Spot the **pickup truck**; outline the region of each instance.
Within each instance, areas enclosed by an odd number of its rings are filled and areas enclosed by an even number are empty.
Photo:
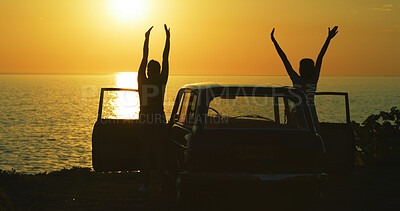
[[[351,173],[354,161],[354,134],[351,128],[347,93],[330,92],[326,93],[317,93],[317,97],[321,95],[337,95],[345,97],[346,123],[320,123],[321,134],[317,133],[303,92],[295,88],[282,86],[244,85],[200,83],[186,85],[179,90],[168,125],[168,145],[169,175],[176,179],[177,197],[180,204],[185,210],[202,191],[225,185],[251,184],[258,188],[279,184],[290,189],[294,187],[301,191],[300,195],[311,195],[319,191],[321,185],[326,182],[328,175],[347,175]],[[138,119],[116,119],[104,117],[105,113],[103,109],[105,92],[138,92],[132,89],[103,88],[101,94],[98,119],[93,129],[93,166],[96,171],[121,171],[140,170],[140,134]]]

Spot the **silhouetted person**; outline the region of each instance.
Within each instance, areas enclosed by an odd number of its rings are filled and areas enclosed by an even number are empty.
[[[141,134],[142,140],[142,167],[141,171],[143,175],[144,183],[140,191],[144,193],[148,193],[149,175],[154,163],[162,181],[164,176],[163,173],[165,171],[166,165],[166,121],[163,104],[164,99],[165,87],[167,83],[169,71],[169,65],[168,61],[170,46],[170,31],[165,24],[166,40],[163,54],[162,71],[160,71],[160,66],[159,62],[152,60],[147,63],[148,59],[148,52],[149,38],[152,27],[145,33],[145,39],[143,51],[143,58],[138,73],[138,86],[140,102],[140,108],[139,121],[142,126]],[[147,67],[147,77],[146,74],[146,65]]]
[[[332,30],[328,27],[328,36],[325,43],[322,48],[317,58],[315,66],[313,60],[309,58],[305,58],[300,61],[300,65],[299,70],[300,76],[295,72],[282,49],[281,49],[274,36],[274,32],[275,28],[271,31],[271,38],[279,55],[283,62],[287,72],[291,79],[294,87],[301,89],[305,93],[307,97],[307,101],[311,111],[317,131],[319,132],[320,128],[316,110],[314,100],[315,93],[317,88],[317,84],[320,74],[322,62],[323,57],[326,51],[331,40],[338,32],[337,30],[338,26],[335,26]]]

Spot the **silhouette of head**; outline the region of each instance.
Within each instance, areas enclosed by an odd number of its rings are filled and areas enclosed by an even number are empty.
[[[299,69],[300,75],[303,79],[307,80],[312,79],[315,73],[315,68],[313,59],[305,58],[300,61],[300,67]]]
[[[147,72],[148,78],[152,80],[158,78],[160,75],[160,63],[154,60],[151,60],[148,64]]]

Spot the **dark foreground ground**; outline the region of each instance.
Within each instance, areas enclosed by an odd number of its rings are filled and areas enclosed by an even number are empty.
[[[163,195],[157,193],[158,188],[156,184],[152,184],[150,196],[145,197],[137,191],[141,184],[140,173],[97,173],[85,168],[74,168],[69,170],[63,170],[47,174],[27,175],[4,171],[0,173],[0,210],[140,210],[176,210],[174,193]],[[317,210],[400,210],[400,177],[396,174],[378,172],[372,173],[364,169],[357,168],[352,179],[344,185],[337,183],[332,184],[323,200],[313,202],[310,209]],[[279,199],[272,199],[266,195],[259,194],[253,197],[251,192],[245,192],[239,187],[231,187],[229,197],[218,195],[212,196],[215,200],[203,201],[196,206],[201,210],[276,210],[276,206],[292,203],[292,199],[283,197]],[[253,200],[248,201],[238,196],[248,196]],[[156,183],[156,179],[152,180]]]

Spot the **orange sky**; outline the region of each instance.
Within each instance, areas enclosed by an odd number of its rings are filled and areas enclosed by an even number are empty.
[[[155,26],[152,32],[150,44],[150,58],[161,60],[165,37],[162,25],[166,22],[171,28],[171,43],[170,66],[171,74],[210,75],[285,75],[284,68],[270,40],[269,34],[272,28],[276,28],[275,36],[291,62],[294,68],[298,69],[298,61],[304,57],[310,57],[315,59],[326,38],[328,26],[339,25],[339,34],[332,41],[325,57],[322,69],[322,75],[369,75],[400,76],[400,2],[396,0],[290,0],[273,1],[269,0],[217,0],[135,0],[145,2],[144,8],[140,14],[123,16],[114,9],[117,0],[0,0],[0,73],[41,73],[98,74],[126,71],[137,71],[140,62],[145,31],[151,26]]]

